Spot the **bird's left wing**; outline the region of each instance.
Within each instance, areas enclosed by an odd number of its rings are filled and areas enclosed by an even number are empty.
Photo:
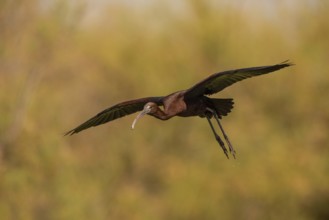
[[[87,129],[91,127],[100,125],[105,123],[125,116],[142,110],[145,104],[149,102],[153,102],[160,106],[161,104],[162,106],[162,98],[164,97],[146,97],[148,98],[144,98],[127,101],[117,104],[104,110],[88,120],[75,128],[65,133],[65,135],[72,135],[81,131]]]
[[[283,62],[275,65],[254,67],[232,70],[216,73],[203,80],[192,87],[186,91],[185,98],[191,98],[204,95],[210,95],[216,93],[237,82],[251,77],[265,74],[276,71],[283,68],[293,65],[293,64],[286,61]]]

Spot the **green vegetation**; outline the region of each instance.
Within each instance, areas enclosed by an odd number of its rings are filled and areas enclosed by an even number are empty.
[[[125,1],[94,7],[97,1],[88,1],[84,4],[67,4],[63,1],[19,1],[1,0],[0,6],[0,219],[9,219],[190,219],[329,219],[329,104],[328,100],[329,88],[328,60],[329,56],[329,5],[327,1],[266,1],[262,4],[239,1],[232,3],[216,1],[159,1],[130,5]],[[134,131],[130,130],[133,115],[67,138],[64,133],[99,111],[120,101],[151,95],[164,95],[177,90],[187,88],[212,73],[229,69],[277,63],[289,59],[297,65],[278,72],[239,83],[214,96],[235,98],[235,109],[222,122],[237,152],[237,160],[227,160],[215,140],[206,120],[197,118],[176,118],[163,122],[146,116]]]

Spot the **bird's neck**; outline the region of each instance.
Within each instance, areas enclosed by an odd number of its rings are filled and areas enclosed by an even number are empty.
[[[151,115],[161,120],[166,120],[172,117],[173,116],[171,116],[167,114],[162,110],[158,107],[157,107],[156,111],[153,113],[149,115]]]

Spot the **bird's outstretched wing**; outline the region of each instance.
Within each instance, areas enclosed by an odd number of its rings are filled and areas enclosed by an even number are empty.
[[[185,97],[190,98],[196,97],[204,95],[210,95],[216,93],[237,82],[251,77],[265,74],[276,71],[283,68],[293,65],[293,64],[288,62],[288,60],[279,64],[273,65],[247,68],[232,70],[216,73],[203,80],[192,87],[190,89],[186,90]]]
[[[144,98],[132,100],[120,103],[106,109],[96,115],[80,125],[73,129],[65,133],[65,135],[72,135],[81,131],[87,129],[91,127],[100,125],[105,123],[122,117],[142,110],[145,104],[149,102],[153,102],[160,106],[162,105],[162,98],[164,97],[146,97],[148,98]]]

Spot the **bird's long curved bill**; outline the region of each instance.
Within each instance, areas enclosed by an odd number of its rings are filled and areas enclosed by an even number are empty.
[[[146,114],[148,113],[145,111],[143,111],[139,113],[134,120],[132,124],[131,128],[134,129],[135,125],[139,119],[145,115]]]

